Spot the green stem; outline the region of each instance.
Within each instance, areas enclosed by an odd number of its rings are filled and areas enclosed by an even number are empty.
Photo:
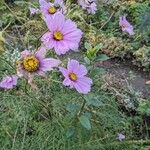
[[[28,83],[27,79],[25,79],[25,83],[24,90],[25,92],[28,91],[27,87]]]
[[[10,26],[11,22],[9,22],[7,26],[1,31],[2,33]]]
[[[38,50],[38,45],[40,42],[41,37],[47,32],[48,32],[48,29],[46,29],[43,34],[42,34],[37,38],[36,47]]]
[[[86,101],[85,98],[82,104],[81,108],[78,114],[78,116],[81,116],[82,113],[86,104]]]

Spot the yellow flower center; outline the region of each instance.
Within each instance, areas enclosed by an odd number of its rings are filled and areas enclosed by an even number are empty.
[[[55,12],[57,11],[56,7],[52,6],[48,8],[48,12],[51,14],[57,13]]]
[[[55,34],[53,35],[54,39],[59,41],[62,40],[63,40],[63,34],[61,32],[57,31],[53,33]]]
[[[29,72],[33,72],[37,70],[39,66],[39,62],[37,58],[34,56],[28,56],[24,58],[23,61],[23,65],[24,69],[28,71]]]
[[[69,77],[72,81],[76,81],[77,79],[77,75],[75,73],[71,73],[70,72]]]

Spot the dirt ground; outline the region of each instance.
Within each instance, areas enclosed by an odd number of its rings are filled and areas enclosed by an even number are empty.
[[[133,66],[132,62],[128,61],[120,61],[116,59],[111,59],[102,63],[98,63],[98,66],[104,68],[108,71],[107,74],[109,76],[115,78],[119,82],[123,82],[118,84],[121,84],[119,85],[123,84],[123,85],[132,87],[135,91],[141,94],[143,98],[148,98],[150,95],[150,84],[146,84],[148,83],[146,82],[150,80],[150,74],[149,72],[145,72],[135,66]]]

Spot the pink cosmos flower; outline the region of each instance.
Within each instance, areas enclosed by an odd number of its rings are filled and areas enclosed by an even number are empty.
[[[82,34],[81,30],[77,28],[77,26],[74,22],[69,19],[65,20],[64,14],[58,13],[52,18],[48,16],[47,16],[45,20],[48,27],[49,31],[42,36],[41,40],[46,47],[50,49],[54,48],[55,52],[59,55],[64,54],[68,51],[71,50],[77,51],[78,50],[80,39],[81,41]]]
[[[38,48],[40,49],[34,53],[32,52],[27,51],[29,50],[25,50],[21,53],[21,57],[19,61],[18,59],[17,66],[17,73],[19,77],[20,77],[24,76],[27,80],[28,78],[28,83],[31,84],[32,82],[32,80],[35,74],[36,75],[45,76],[45,73],[48,71],[52,70],[53,67],[57,67],[60,63],[60,61],[56,59],[50,58],[45,58],[46,53],[46,49],[44,47],[40,47],[42,48]]]
[[[126,32],[130,34],[128,35],[134,35],[133,26],[126,20],[126,16],[122,16],[124,17],[119,17],[119,26],[121,27],[123,32]]]
[[[83,8],[81,9],[87,10],[89,14],[95,14],[97,10],[96,0],[78,0],[78,4]]]
[[[88,74],[87,73],[87,70],[85,66],[84,65],[80,65],[78,61],[74,60],[69,60],[67,67],[67,69],[62,67],[60,67],[60,70],[63,75],[65,78],[63,82],[64,85],[66,86],[70,86],[70,88],[74,88],[80,93],[86,94],[91,91],[92,80],[84,75]]]
[[[56,13],[59,12],[64,13],[65,11],[65,7],[63,3],[63,0],[55,0],[54,3],[48,2],[45,0],[39,0],[40,8],[41,11],[46,18],[46,15],[52,16]]]
[[[6,76],[5,79],[4,77],[0,83],[0,88],[9,89],[15,88],[13,87],[17,85],[18,76],[16,75],[12,75],[10,76]]]

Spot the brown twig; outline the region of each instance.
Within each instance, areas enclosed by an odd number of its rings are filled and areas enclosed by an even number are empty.
[[[114,10],[108,19],[101,27],[99,30],[100,30],[110,21],[113,16],[115,12],[114,13]]]

